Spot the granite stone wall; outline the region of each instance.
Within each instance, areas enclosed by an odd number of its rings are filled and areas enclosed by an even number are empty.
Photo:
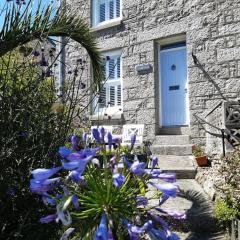
[[[190,127],[190,131],[193,143],[202,144],[206,144],[206,134],[203,126],[199,124],[194,114],[204,117],[209,110],[222,98],[214,85],[208,81],[199,68],[194,65],[191,54],[193,52],[219,87],[226,98],[233,99],[240,97],[240,0],[122,0],[122,9],[123,19],[120,25],[97,31],[93,30],[99,44],[99,48],[103,51],[118,49],[122,49],[123,95],[123,115],[119,123],[144,123],[146,127],[146,134],[149,139],[153,139],[159,128],[158,124],[159,102],[158,83],[159,85],[158,72],[158,43],[167,38],[171,39],[176,36],[182,35],[186,35],[187,51],[189,93]],[[68,0],[71,10],[80,15],[91,25],[91,0]],[[137,75],[135,67],[141,63],[151,64],[153,71],[147,74],[141,76]],[[67,50],[67,58],[70,63],[79,56],[80,53],[76,53],[75,47],[69,46]],[[86,82],[90,82],[90,68],[84,77]]]

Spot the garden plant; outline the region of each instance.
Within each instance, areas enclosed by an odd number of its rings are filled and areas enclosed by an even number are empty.
[[[87,26],[82,20],[75,16],[66,13],[61,8],[55,9],[50,5],[44,8],[40,1],[34,12],[32,5],[34,1],[0,1],[0,17],[4,20],[0,32],[0,109],[0,187],[0,239],[56,239],[58,230],[57,226],[42,227],[38,222],[39,217],[46,212],[43,204],[39,201],[35,201],[29,190],[29,180],[31,170],[39,166],[49,168],[53,160],[57,158],[56,153],[58,146],[64,144],[69,133],[73,127],[73,121],[81,117],[85,107],[79,107],[83,97],[88,94],[89,90],[95,89],[101,76],[101,59],[96,47],[96,43]],[[53,45],[49,48],[44,46],[49,40],[49,36],[66,36],[66,43],[71,37],[80,43],[88,52],[93,64],[94,82],[92,86],[86,86],[81,81],[81,76],[85,68],[87,59],[78,58],[75,65],[66,77],[68,84],[63,85],[63,89],[58,89],[56,74],[59,63],[58,57],[62,50]],[[57,94],[64,91],[64,97]]]
[[[63,225],[65,230],[61,239],[102,239],[106,240],[111,239],[141,239],[144,235],[148,235],[153,239],[172,240],[179,239],[177,235],[171,231],[165,219],[168,215],[179,220],[185,218],[185,213],[174,212],[161,209],[161,205],[170,198],[175,198],[179,190],[176,180],[176,174],[172,173],[162,173],[156,166],[159,160],[152,155],[152,168],[148,170],[146,162],[140,162],[137,158],[131,163],[126,155],[114,150],[112,159],[108,159],[106,153],[106,148],[111,151],[113,143],[117,144],[119,149],[121,145],[119,139],[115,139],[110,132],[107,135],[107,140],[104,138],[105,134],[104,128],[96,129],[92,129],[95,142],[95,146],[90,149],[87,145],[87,133],[83,134],[82,141],[84,143],[84,148],[80,149],[80,140],[78,136],[72,135],[70,139],[72,145],[71,149],[64,146],[60,147],[58,152],[59,156],[58,160],[53,162],[53,168],[39,168],[32,171],[32,178],[30,182],[30,188],[32,192],[40,196],[49,209],[50,215],[44,216],[40,219],[41,223],[59,222]],[[149,185],[160,192],[159,204],[155,205],[149,204],[149,199],[145,195]],[[131,135],[131,149],[133,150],[136,139],[136,135]],[[99,162],[98,157],[100,153],[105,156],[103,166]]]

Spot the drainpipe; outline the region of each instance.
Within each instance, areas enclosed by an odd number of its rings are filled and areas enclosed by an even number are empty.
[[[62,37],[59,37],[59,51],[61,52],[59,58],[60,62],[59,63],[59,94],[58,92],[59,100],[62,102],[64,102],[64,86],[65,82],[66,66],[65,68],[66,52],[65,48],[66,44],[66,40],[64,36],[60,36]],[[59,7],[62,7],[65,12],[66,0],[62,0],[60,1],[59,2]]]

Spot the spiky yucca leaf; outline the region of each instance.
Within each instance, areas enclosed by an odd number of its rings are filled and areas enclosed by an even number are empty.
[[[77,194],[79,199],[81,211],[77,213],[73,211],[72,215],[75,219],[76,226],[73,226],[78,229],[80,239],[85,239],[87,234],[94,233],[99,225],[99,220],[104,211],[112,222],[111,221],[113,231],[119,236],[125,236],[126,232],[122,231],[122,220],[125,219],[131,222],[134,218],[140,211],[144,211],[144,209],[140,209],[137,207],[136,196],[141,193],[138,186],[138,182],[137,177],[130,174],[129,170],[125,173],[126,177],[125,183],[119,188],[115,187],[113,184],[112,175],[112,171],[107,169],[103,170],[99,169],[89,166],[85,174],[85,179],[87,183],[86,188],[78,189]]]

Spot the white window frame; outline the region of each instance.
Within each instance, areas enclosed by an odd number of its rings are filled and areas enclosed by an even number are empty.
[[[108,55],[110,58],[110,59],[115,57],[120,56],[120,78],[114,79],[109,79],[109,73],[108,66],[107,66],[105,71],[106,73],[106,79],[102,80],[105,81],[106,81],[104,85],[106,87],[119,85],[120,83],[121,87],[121,105],[109,106],[108,106],[101,108],[99,107],[98,98],[97,96],[94,101],[93,110],[95,109],[95,111],[93,111],[93,115],[102,115],[104,116],[106,114],[110,116],[113,115],[118,115],[122,113],[123,111],[123,98],[122,71],[122,50],[110,50],[112,51],[104,52],[102,54],[102,58],[106,58]],[[107,89],[106,94],[107,101],[109,101],[110,93],[110,88]]]
[[[110,27],[115,25],[115,22],[117,26],[120,22],[121,24],[122,16],[122,0],[120,0],[120,16],[118,17],[112,18],[114,19],[109,19],[109,4],[107,4],[107,13],[106,20],[102,22],[99,21],[99,16],[100,14],[99,9],[99,5],[101,1],[105,1],[107,3],[111,2],[109,1],[113,1],[115,2],[117,0],[92,0],[92,27],[94,28],[105,27],[103,26]],[[116,13],[116,8],[114,10]]]

